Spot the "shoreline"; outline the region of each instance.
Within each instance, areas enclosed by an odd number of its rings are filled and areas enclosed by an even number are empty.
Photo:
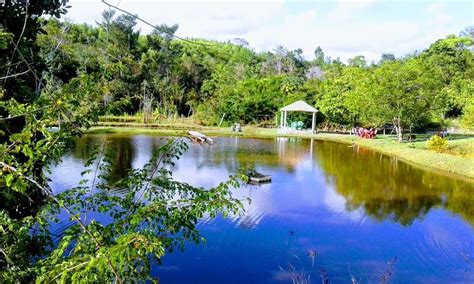
[[[242,132],[233,132],[229,128],[207,127],[203,126],[195,128],[191,126],[186,128],[182,127],[173,128],[172,126],[163,128],[153,127],[145,127],[139,125],[121,126],[116,125],[112,126],[98,126],[92,127],[84,133],[91,134],[122,134],[129,135],[133,134],[142,135],[186,136],[188,130],[195,130],[203,133],[209,136],[234,136],[248,138],[262,138],[293,137],[326,141],[348,144],[353,144],[370,149],[389,156],[397,158],[409,164],[429,170],[441,172],[445,174],[466,180],[474,183],[474,156],[468,156],[456,155],[448,153],[436,153],[436,152],[425,149],[426,141],[422,140],[413,142],[398,143],[391,135],[379,136],[375,139],[365,139],[346,134],[323,133],[311,134],[295,133],[282,135],[277,133],[276,129],[272,129],[249,127],[244,127]],[[451,147],[465,146],[474,148],[474,136],[461,137],[449,141]],[[423,135],[425,138],[429,135]]]

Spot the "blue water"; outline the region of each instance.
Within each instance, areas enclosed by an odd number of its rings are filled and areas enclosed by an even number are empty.
[[[248,186],[235,190],[234,195],[242,198],[251,197],[251,204],[245,203],[245,213],[241,216],[201,220],[198,227],[207,243],[186,245],[184,252],[176,251],[163,257],[161,265],[154,264],[152,273],[163,283],[289,283],[298,278],[300,283],[321,283],[321,274],[334,283],[351,283],[352,278],[361,283],[377,283],[385,281],[392,283],[474,283],[474,186],[472,182],[413,167],[395,159],[362,148],[329,142],[290,138],[266,139],[216,138],[216,144],[211,147],[193,144],[176,166],[173,177],[197,186],[212,187],[224,180],[242,166],[254,166],[259,172],[272,175],[272,183],[259,186]],[[116,175],[123,175],[127,168],[138,168],[148,161],[152,152],[160,143],[160,137],[145,136],[89,135],[79,141],[71,152],[65,155],[63,163],[52,170],[53,189],[57,192],[74,185],[80,178],[79,174],[93,142],[106,139],[119,152]]]

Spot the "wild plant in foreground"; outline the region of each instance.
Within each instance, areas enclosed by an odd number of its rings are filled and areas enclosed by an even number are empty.
[[[114,282],[119,283],[144,280],[157,281],[150,276],[151,261],[155,259],[159,262],[162,256],[176,248],[183,249],[185,242],[190,241],[197,243],[203,240],[196,228],[197,221],[204,216],[215,217],[219,214],[237,214],[243,210],[241,201],[232,197],[231,188],[240,187],[240,179],[235,176],[211,189],[198,188],[186,183],[173,180],[172,169],[176,160],[189,148],[185,142],[179,139],[166,141],[155,153],[151,159],[143,168],[130,170],[126,178],[113,182],[108,177],[111,168],[112,156],[104,146],[86,163],[87,169],[83,174],[92,174],[92,179],[81,181],[79,186],[55,195],[48,189],[26,176],[22,177],[41,188],[48,197],[48,202],[41,210],[38,215],[31,218],[31,222],[22,226],[2,213],[1,235],[17,234],[13,230],[28,232],[34,227],[36,234],[51,239],[48,231],[50,224],[58,220],[58,216],[66,214],[73,225],[66,230],[59,237],[59,241],[46,248],[42,257],[31,260],[29,271],[35,274],[36,282],[42,283],[61,282]],[[11,243],[2,251],[6,257],[15,250],[15,243]],[[12,272],[19,269],[13,261],[7,265]],[[2,278],[14,280],[15,274],[3,273]],[[92,214],[107,216],[102,220],[91,218]],[[23,238],[29,238],[33,234],[25,233]],[[117,195],[117,189],[124,193]]]

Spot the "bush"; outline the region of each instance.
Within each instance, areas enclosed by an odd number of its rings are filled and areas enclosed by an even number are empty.
[[[448,149],[448,143],[447,139],[441,137],[437,135],[433,135],[427,142],[427,147],[430,151],[431,150],[435,151],[439,153],[446,152]]]

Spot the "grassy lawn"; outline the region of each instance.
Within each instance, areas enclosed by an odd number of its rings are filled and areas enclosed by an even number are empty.
[[[441,170],[474,181],[474,136],[470,135],[451,135],[449,142],[449,150],[445,153],[437,153],[426,148],[426,140],[431,136],[422,134],[417,136],[416,141],[400,143],[396,141],[394,136],[386,135],[387,136],[380,135],[375,139],[365,139],[343,134],[322,133],[314,134],[297,134],[281,135],[277,133],[276,129],[270,129],[253,127],[249,126],[243,127],[243,131],[238,133],[231,131],[229,127],[222,128],[216,127],[207,127],[184,122],[177,124],[150,124],[146,125],[138,123],[126,123],[114,122],[112,123],[102,123],[98,126],[92,127],[87,133],[96,133],[103,134],[107,133],[126,134],[141,134],[175,136],[185,136],[188,130],[196,130],[210,136],[235,136],[260,138],[283,137],[295,137],[310,138],[358,145],[378,151],[388,155],[396,157],[412,164],[438,170]]]

